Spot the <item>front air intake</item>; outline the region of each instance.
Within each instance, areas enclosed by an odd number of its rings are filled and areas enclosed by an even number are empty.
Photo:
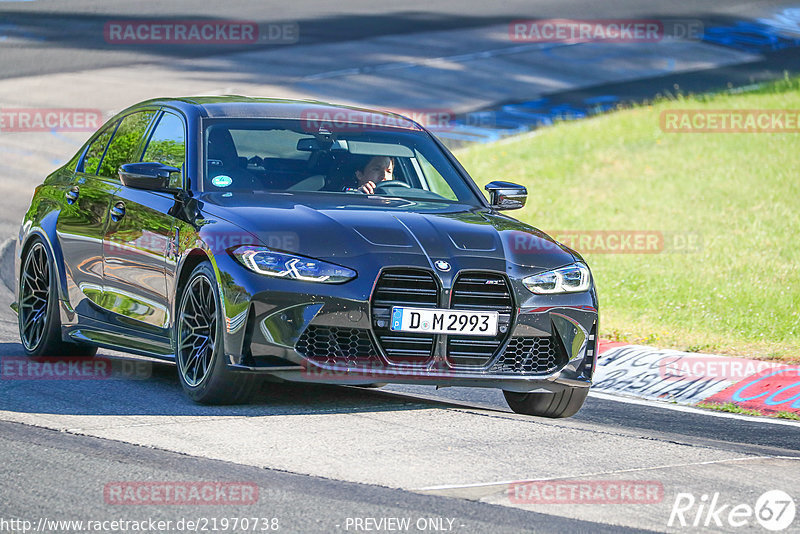
[[[401,332],[394,332],[389,329],[389,318],[393,306],[437,308],[439,287],[431,272],[412,269],[391,269],[383,272],[377,283],[371,300],[372,310],[372,320],[378,343],[388,361],[397,364],[425,364],[432,358],[435,341],[435,335]]]
[[[447,358],[450,365],[469,367],[482,367],[488,364],[503,344],[508,334],[508,327],[503,325],[509,325],[514,308],[513,302],[506,278],[500,274],[477,272],[467,272],[459,275],[453,287],[451,298],[451,309],[481,311],[490,310],[500,313],[500,327],[496,336],[491,338],[471,336],[462,336],[448,335]]]
[[[491,367],[490,372],[501,374],[513,374],[532,375],[553,373],[568,363],[565,358],[560,358],[551,337],[513,337],[504,352]]]
[[[301,354],[307,358],[318,363],[335,366],[360,367],[371,367],[379,365],[380,361],[373,346],[368,330],[364,329],[330,327],[309,325],[299,338],[295,348]]]

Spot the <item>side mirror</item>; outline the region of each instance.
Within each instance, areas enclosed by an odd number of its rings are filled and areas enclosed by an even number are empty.
[[[181,173],[180,169],[162,164],[157,162],[142,162],[140,163],[130,163],[122,165],[119,170],[119,176],[123,185],[134,188],[160,192],[176,193],[179,189],[169,187],[171,173]]]
[[[521,208],[525,205],[527,197],[527,191],[525,187],[514,183],[499,181],[493,181],[484,187],[489,192],[491,207],[498,210],[504,210],[517,209]]]

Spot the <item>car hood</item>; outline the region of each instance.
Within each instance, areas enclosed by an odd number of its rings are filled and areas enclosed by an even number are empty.
[[[356,195],[305,195],[272,193],[236,194],[207,193],[199,197],[202,214],[208,224],[204,225],[204,233],[215,234],[214,219],[223,219],[242,229],[242,236],[212,236],[218,242],[222,238],[232,245],[257,242],[275,249],[348,265],[348,259],[369,255],[375,256],[381,265],[426,264],[431,265],[438,260],[455,261],[456,267],[505,270],[506,263],[543,270],[560,267],[576,260],[572,252],[536,228],[487,209],[460,205],[412,202],[406,200]]]

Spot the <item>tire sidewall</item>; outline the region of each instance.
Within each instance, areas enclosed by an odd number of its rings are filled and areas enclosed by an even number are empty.
[[[26,248],[26,253],[20,265],[18,293],[21,302],[24,279],[23,273],[28,260],[37,244],[41,245],[45,252],[48,270],[48,300],[45,324],[41,338],[35,348],[29,349],[22,340],[23,336],[23,320],[21,310],[21,303],[18,316],[18,325],[21,344],[26,355],[31,356],[43,356],[48,352],[47,347],[52,345],[54,336],[59,336],[56,341],[60,341],[60,325],[57,286],[55,282],[55,266],[52,255],[46,243],[41,238],[35,237]]]
[[[567,387],[561,391],[553,393],[523,393],[504,391],[504,395],[509,406],[515,413],[534,416],[553,418],[561,418],[570,417],[577,413],[583,405],[589,392],[589,387]]]
[[[186,394],[193,400],[203,402],[212,390],[217,389],[220,381],[225,380],[226,366],[224,359],[224,333],[223,328],[224,320],[221,307],[219,289],[211,265],[208,261],[204,261],[195,267],[179,293],[174,324],[175,358],[178,368],[178,374],[181,385]],[[216,305],[216,328],[215,349],[207,373],[199,385],[192,386],[187,383],[180,368],[181,363],[180,356],[180,330],[182,326],[181,316],[183,312],[184,302],[186,294],[192,283],[198,276],[205,276],[211,286]]]

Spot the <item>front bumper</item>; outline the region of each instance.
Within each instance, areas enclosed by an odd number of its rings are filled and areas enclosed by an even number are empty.
[[[597,305],[594,290],[579,294],[536,296],[521,288],[514,277],[506,278],[514,295],[514,307],[505,337],[486,361],[476,365],[464,365],[449,357],[447,335],[436,336],[429,358],[400,362],[389,357],[377,333],[378,312],[372,306],[375,281],[379,279],[379,272],[341,285],[319,284],[270,280],[239,270],[239,280],[222,289],[226,320],[226,353],[230,368],[244,372],[262,372],[290,381],[351,385],[389,383],[499,388],[519,392],[546,391],[556,392],[568,387],[589,387],[595,365],[597,337]],[[452,278],[439,281],[442,293],[447,295]],[[252,294],[247,287],[258,288]]]

